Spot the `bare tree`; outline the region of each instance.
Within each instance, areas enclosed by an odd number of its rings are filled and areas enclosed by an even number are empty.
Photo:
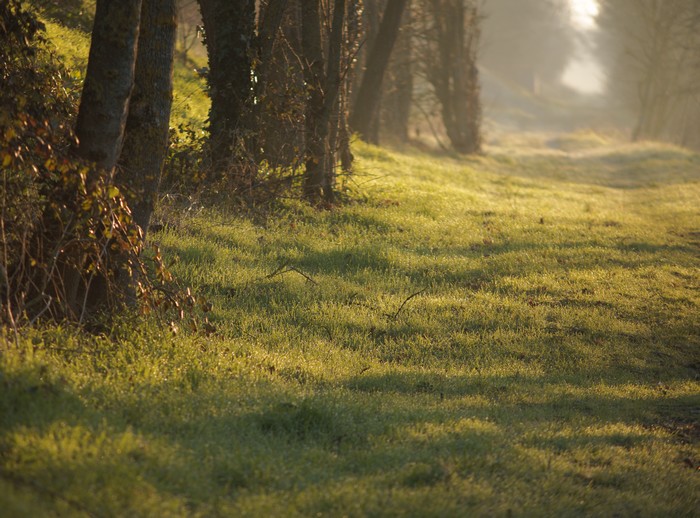
[[[368,53],[366,60],[366,65],[356,97],[350,119],[350,128],[359,134],[361,138],[367,140],[370,136],[372,123],[376,119],[380,100],[382,83],[392,50],[398,36],[403,13],[409,0],[387,0],[375,41]]]
[[[443,123],[447,134],[453,148],[462,153],[477,153],[481,147],[481,115],[480,92],[477,64],[477,53],[480,34],[480,20],[476,2],[472,0],[424,0],[423,7],[424,16],[420,19],[418,45],[419,61],[426,79],[431,86],[434,94],[440,106]]]
[[[608,87],[613,96],[634,113],[635,120],[632,132],[632,140],[663,138],[681,141],[688,128],[687,114],[697,112],[700,93],[696,68],[700,44],[699,26],[696,15],[698,8],[694,0],[618,0],[603,2],[599,23],[603,31],[600,55],[607,56]]]
[[[321,28],[320,5],[319,0],[301,0],[302,42],[304,69],[304,75],[308,90],[307,99],[305,137],[306,141],[304,194],[307,199],[318,202],[322,199],[330,203],[334,201],[333,169],[330,155],[336,151],[331,151],[329,143],[329,135],[331,116],[336,103],[341,83],[341,56],[346,8],[345,0],[335,0],[333,8],[332,21],[326,54],[327,63],[324,59],[324,48]]]

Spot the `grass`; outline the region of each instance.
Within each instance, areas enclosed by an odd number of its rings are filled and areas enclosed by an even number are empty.
[[[215,208],[160,214],[166,229],[155,236],[179,277],[214,303],[212,335],[183,330],[175,335],[149,320],[117,322],[107,337],[86,337],[67,328],[27,329],[17,346],[6,336],[0,359],[0,505],[10,515],[227,516],[546,516],[694,516],[700,503],[698,416],[700,409],[700,157],[683,149],[658,144],[616,145],[607,141],[566,152],[534,135],[526,147],[506,136],[482,158],[439,157],[409,149],[401,153],[358,144],[354,202],[330,211],[317,211],[293,200],[269,218],[245,219]]]

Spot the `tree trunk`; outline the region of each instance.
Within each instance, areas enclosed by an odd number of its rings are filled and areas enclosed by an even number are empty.
[[[285,174],[289,174],[291,170],[299,169],[304,160],[300,151],[304,149],[304,126],[306,101],[306,89],[302,59],[301,34],[301,0],[288,0],[286,9],[279,24],[278,37],[274,39],[270,53],[265,63],[260,62],[256,72],[257,85],[255,111],[255,137],[257,141],[255,150],[259,160],[267,162],[272,169],[285,170]],[[258,38],[261,47],[260,56],[265,56],[263,33]],[[262,24],[267,25],[269,16],[266,10]],[[278,3],[282,0],[271,0],[266,8],[273,8],[272,2]]]
[[[255,0],[199,0],[204,27],[210,68],[208,78],[210,91],[211,105],[209,118],[212,159],[214,168],[223,171],[227,166],[238,163],[243,159],[244,150],[240,149],[244,136],[243,121],[251,95],[251,51],[254,37],[255,21]]]
[[[317,201],[321,199],[321,191],[323,183],[323,171],[325,166],[327,127],[320,123],[324,102],[323,87],[325,80],[318,0],[301,0],[302,44],[305,82],[307,86],[307,96],[305,122],[305,133],[306,139],[304,195],[310,200]]]
[[[257,71],[259,71],[267,66],[271,58],[277,33],[282,23],[287,5],[289,0],[268,0],[265,7],[260,24],[256,43]]]
[[[386,87],[382,99],[382,115],[383,131],[400,142],[407,142],[409,138],[409,124],[410,114],[413,98],[412,41],[412,31],[408,30],[411,23],[411,12],[408,8],[404,14],[404,21],[392,54],[392,58],[389,67]]]
[[[345,10],[345,0],[335,0],[331,33],[329,41],[327,70],[324,63],[318,0],[302,0],[302,43],[305,79],[307,84],[307,99],[305,125],[306,142],[304,195],[311,201],[318,201],[323,197],[329,202],[333,201],[334,195],[331,166],[329,158],[329,127],[332,110],[336,104],[341,78],[340,62]]]
[[[350,119],[350,125],[352,130],[358,133],[360,137],[366,140],[370,134],[371,126],[377,111],[381,94],[381,88],[383,79],[393,47],[398,35],[403,12],[409,0],[388,0],[374,45],[368,54],[366,66]]]
[[[97,169],[88,180],[92,183],[97,181],[100,174],[112,175],[121,152],[128,111],[128,104],[133,87],[142,0],[98,0],[97,2],[86,76],[83,89],[75,131],[79,141],[77,152],[80,156],[96,163]],[[82,316],[105,305],[109,293],[108,272],[93,272],[87,275],[84,269],[85,256],[79,245],[65,248],[61,262],[64,301],[67,308],[82,321]]]
[[[96,162],[99,168],[110,173],[116,164],[121,151],[129,101],[134,81],[134,70],[139,30],[141,8],[142,0],[97,0],[96,10],[87,70],[79,110],[76,127],[76,134],[79,140],[78,154],[87,159]]]
[[[479,151],[481,146],[480,122],[481,118],[480,91],[476,61],[479,37],[479,23],[477,9],[474,5],[466,7],[463,0],[430,0],[431,13],[435,40],[434,44],[435,54],[427,56],[428,79],[432,85],[441,107],[442,118],[447,134],[454,149],[461,153],[474,153]]]
[[[339,94],[339,130],[338,151],[341,167],[344,173],[348,174],[352,172],[354,157],[350,149],[351,137],[351,131],[349,127],[349,109],[351,101],[352,89],[356,79],[358,54],[361,49],[362,9],[363,0],[349,0],[347,7],[347,14],[344,59],[343,63],[345,78]]]
[[[176,34],[176,0],[143,0],[141,19],[141,30],[136,61],[134,89],[130,101],[124,145],[120,163],[121,167],[119,183],[126,186],[125,193],[133,214],[134,221],[142,228],[145,236],[159,186],[163,161],[167,147],[170,113],[172,102],[172,91],[173,59]]]

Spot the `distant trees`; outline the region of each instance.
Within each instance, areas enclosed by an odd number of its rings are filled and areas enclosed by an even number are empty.
[[[368,140],[371,135],[371,127],[377,116],[378,108],[381,95],[383,78],[388,66],[391,53],[399,33],[399,29],[408,0],[387,0],[386,6],[381,17],[381,21],[372,45],[367,54],[365,68],[350,119],[350,126],[352,130],[358,133],[361,138]]]
[[[270,171],[260,172],[258,168],[261,158],[269,166],[295,166],[294,161],[280,157],[288,154],[290,139],[296,154],[303,154],[304,175],[302,192],[312,202],[334,200],[336,155],[349,156],[345,109],[346,88],[352,67],[350,54],[357,40],[355,25],[360,6],[359,2],[342,0],[323,2],[316,0],[269,0],[260,3],[257,19],[254,2],[232,3],[219,0],[200,0],[210,64],[209,83],[212,102],[209,127],[214,168],[222,170],[224,179],[239,193],[271,180]],[[286,142],[278,136],[283,133],[290,137]],[[299,140],[295,134],[301,131],[303,138]]]
[[[212,166],[226,186],[252,202],[255,189],[276,193],[276,185],[300,185],[304,197],[313,202],[333,203],[336,190],[336,165],[339,161],[345,170],[351,169],[350,130],[369,142],[376,142],[381,113],[401,140],[406,140],[411,109],[414,71],[421,69],[440,103],[447,132],[455,149],[464,152],[478,152],[480,115],[478,76],[476,68],[479,18],[474,1],[422,2],[416,19],[430,18],[419,35],[411,24],[401,26],[412,18],[406,13],[409,0],[368,0],[363,11],[363,2],[356,0],[267,0],[232,3],[221,0],[199,0],[209,56],[208,82],[212,102],[209,123]],[[401,33],[400,65],[391,62],[392,51]],[[387,103],[382,111],[383,78],[390,69]],[[422,56],[411,50],[422,37]],[[356,60],[360,63],[358,81],[353,81]],[[303,168],[301,183],[294,171]],[[423,59],[423,65],[416,64],[416,56]]]
[[[700,52],[700,19],[697,14],[700,8],[695,0],[611,0],[602,2],[599,23],[602,32],[600,47],[602,56],[608,56],[606,62],[609,92],[634,114],[635,120],[632,132],[632,140],[666,138],[680,143],[700,145],[700,134],[695,121],[700,115],[700,84],[698,70],[698,56]]]
[[[11,321],[20,314],[33,319],[43,314],[79,320],[137,292],[149,299],[147,272],[140,257],[158,189],[168,140],[178,0],[97,0],[94,15],[74,19],[81,28],[91,27],[92,37],[87,71],[77,112],[75,139],[65,127],[71,112],[70,100],[59,86],[60,73],[33,60],[42,24],[23,9],[20,0],[0,2],[3,88],[0,99],[3,104],[0,158],[3,176],[0,275],[3,314]],[[337,165],[351,171],[350,123],[363,138],[370,137],[380,120],[383,77],[391,79],[384,111],[395,110],[394,131],[406,139],[415,73],[419,70],[441,104],[444,123],[454,148],[461,152],[478,152],[480,112],[476,51],[479,35],[479,17],[473,0],[415,0],[415,13],[407,13],[410,0],[367,0],[376,17],[371,45],[363,46],[367,17],[361,0],[199,0],[209,61],[208,88],[211,99],[207,151],[217,186],[240,197],[262,187],[278,194],[280,186],[297,189],[311,203],[325,207],[337,202]],[[57,0],[42,0],[45,11],[60,20],[67,19]],[[357,61],[361,64],[357,95],[351,100]],[[165,278],[159,253],[154,255],[160,278]],[[399,57],[392,64],[391,54],[398,40]],[[56,125],[49,114],[61,114],[63,123]]]
[[[201,31],[201,27],[199,17],[199,8],[196,0],[176,0],[177,31],[176,52],[182,64],[186,66],[191,63],[190,58],[190,51],[198,44]]]
[[[414,100],[414,87],[416,83],[415,76],[418,70],[415,60],[415,42],[413,10],[409,4],[404,12],[400,30],[392,54],[383,84],[381,101],[380,120],[383,134],[398,142],[409,142],[409,127]]]
[[[477,64],[477,56],[480,34],[480,24],[479,13],[475,2],[462,0],[423,0],[423,15],[418,22],[418,52],[425,78],[431,86],[441,109],[442,120],[448,137],[454,149],[462,153],[475,153],[481,149],[481,115],[480,92]]]
[[[569,0],[484,0],[480,7],[483,18],[484,34],[491,35],[481,43],[480,65],[503,79],[535,93],[539,93],[542,83],[557,84],[575,50],[576,36],[570,25]]]

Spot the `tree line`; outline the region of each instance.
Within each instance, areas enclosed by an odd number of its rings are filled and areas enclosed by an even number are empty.
[[[609,96],[633,116],[632,140],[663,139],[693,147],[700,147],[700,128],[696,122],[700,117],[700,83],[697,78],[700,67],[700,3],[694,0],[604,0],[601,4],[601,12],[598,20],[601,30],[598,52],[605,59],[608,76]]]
[[[554,50],[545,32],[529,36],[527,46],[495,37],[494,49],[514,49],[533,57],[533,67],[504,57],[508,52],[486,52],[486,66],[524,87],[560,73],[574,44],[567,32],[562,0],[490,0],[485,4],[472,0],[190,0],[201,12],[202,27],[198,27],[207,51],[206,84],[211,103],[205,138],[192,147],[204,174],[183,170],[185,189],[212,188],[250,205],[292,193],[321,208],[342,202],[342,179],[353,173],[352,137],[378,144],[380,137],[407,142],[410,122],[421,109],[420,97],[429,96],[453,150],[462,153],[479,153],[482,144],[479,57],[484,5],[493,8],[493,25],[506,35],[516,21],[544,23],[560,42]],[[92,32],[85,82],[76,88],[68,73],[46,48],[41,20],[25,1],[7,0],[0,4],[0,71],[3,87],[0,91],[0,164],[2,168],[0,286],[3,323],[32,322],[44,316],[81,321],[94,313],[138,300],[149,305],[179,309],[193,299],[167,286],[170,278],[157,249],[144,260],[144,247],[169,145],[174,145],[170,118],[177,25],[183,18],[179,0],[96,0],[94,13],[85,11],[83,0],[34,0],[45,16],[60,16],[66,24]],[[601,2],[599,53],[608,58],[609,91],[636,114],[633,139],[664,137],[685,143],[697,140],[699,10],[695,0],[612,0]]]
[[[2,92],[3,117],[3,258],[0,279],[4,323],[32,322],[41,316],[82,321],[95,312],[138,298],[159,305],[176,307],[182,302],[164,287],[168,277],[158,250],[154,254],[155,270],[144,263],[142,254],[168,144],[174,54],[178,16],[176,0],[97,0],[93,18],[75,15],[70,21],[81,26],[91,25],[91,43],[85,80],[81,92],[66,92],[65,72],[43,48],[42,22],[18,0],[9,0],[0,6],[2,18],[0,38],[6,51],[1,62],[4,84],[14,86]],[[204,153],[209,169],[208,181],[251,201],[277,182],[297,191],[313,205],[328,206],[338,202],[338,172],[352,173],[351,135],[376,143],[382,88],[397,40],[406,60],[403,67],[421,66],[440,103],[447,132],[456,150],[469,153],[480,150],[480,110],[476,51],[480,34],[477,4],[470,0],[415,0],[412,6],[426,16],[411,16],[408,0],[272,0],[256,1],[199,0],[208,59],[207,84],[211,102]],[[397,125],[404,137],[412,98],[410,70],[397,105]],[[54,0],[44,0],[44,9],[62,11]]]

